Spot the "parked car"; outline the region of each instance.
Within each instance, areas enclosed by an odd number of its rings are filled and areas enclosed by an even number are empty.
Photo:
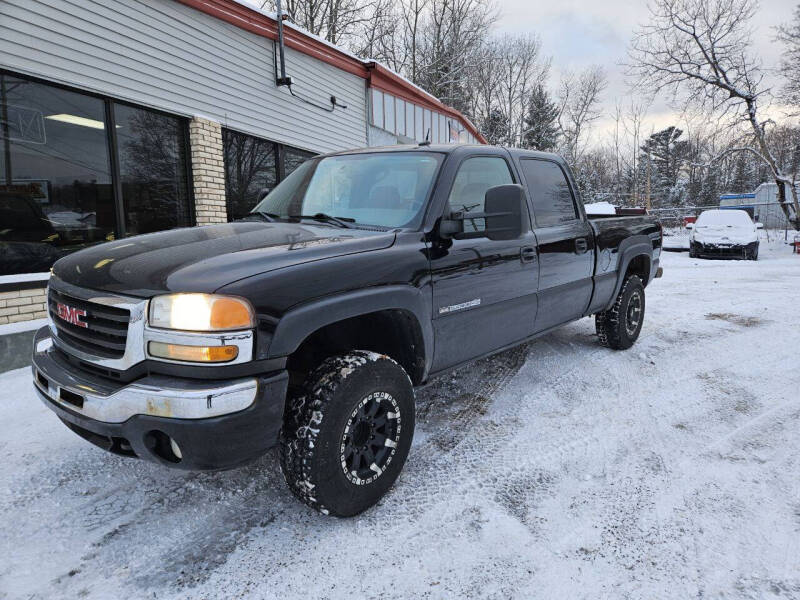
[[[702,212],[693,225],[690,240],[690,257],[739,258],[750,260],[757,260],[759,249],[758,228],[746,211],[731,209],[713,209]]]
[[[544,334],[563,324],[594,314],[600,343],[614,349],[628,349],[641,333],[645,311],[645,286],[660,274],[661,228],[651,216],[587,218],[568,167],[557,155],[484,146],[419,146],[359,150],[313,158],[302,165],[260,202],[249,218],[238,222],[137,236],[86,249],[57,261],[48,289],[50,324],[36,332],[32,379],[44,402],[72,431],[108,451],[182,469],[205,470],[238,467],[279,445],[281,469],[292,492],[312,508],[338,516],[355,515],[376,503],[397,479],[411,447],[415,421],[414,389],[437,375]]]

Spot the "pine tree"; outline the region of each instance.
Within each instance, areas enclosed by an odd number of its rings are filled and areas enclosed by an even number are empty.
[[[747,165],[746,162],[747,157],[745,157],[743,153],[740,153],[735,162],[733,178],[731,182],[731,187],[730,192],[735,193],[746,193],[750,188]]]
[[[685,172],[691,153],[690,142],[678,139],[684,134],[681,129],[672,126],[651,135],[640,149],[644,152],[640,163],[646,166],[649,155],[650,159],[651,196],[654,200],[654,204],[660,204],[664,206],[673,206],[684,202],[687,194],[685,178]]]
[[[508,118],[498,108],[493,108],[490,113],[481,124],[481,131],[489,144],[494,145],[502,145],[506,143],[508,139],[510,130],[510,126]]]
[[[529,100],[527,113],[524,119],[524,131],[522,141],[523,147],[541,151],[550,151],[556,148],[559,134],[557,119],[559,112],[558,106],[552,100],[548,92],[544,86],[540,84],[534,88]]]

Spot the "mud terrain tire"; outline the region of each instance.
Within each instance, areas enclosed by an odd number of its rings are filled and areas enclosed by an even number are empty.
[[[609,310],[596,314],[595,319],[596,331],[602,345],[617,350],[627,349],[631,347],[638,337],[641,331],[645,312],[645,296],[644,287],[640,278],[636,276],[629,276],[623,285],[613,305]]]
[[[404,369],[389,357],[368,351],[354,351],[344,355],[328,358],[308,376],[301,393],[288,401],[281,434],[280,453],[281,470],[290,489],[297,498],[319,512],[344,517],[356,515],[374,505],[391,487],[399,475],[409,452],[413,436],[415,419],[415,404],[412,384]]]

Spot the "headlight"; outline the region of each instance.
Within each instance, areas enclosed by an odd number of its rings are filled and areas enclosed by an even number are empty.
[[[222,331],[248,329],[255,327],[255,317],[253,308],[247,300],[240,298],[218,295],[195,293],[160,295],[150,301],[149,322],[151,327],[192,331]]]

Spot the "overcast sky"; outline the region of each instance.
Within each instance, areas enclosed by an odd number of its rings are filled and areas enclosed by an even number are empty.
[[[555,91],[561,69],[577,70],[593,64],[601,64],[608,74],[609,84],[603,98],[603,106],[606,113],[613,111],[616,101],[628,97],[622,66],[618,64],[625,60],[627,47],[633,31],[638,24],[646,20],[649,13],[645,0],[497,0],[501,15],[497,30],[512,33],[535,32],[542,38],[544,54],[552,57],[551,88]],[[753,36],[754,50],[760,57],[766,67],[776,68],[780,60],[781,47],[774,39],[774,26],[789,19],[798,0],[762,0],[758,14],[753,23]],[[652,127],[666,126],[675,116],[665,102],[656,100],[650,110]],[[608,118],[597,128],[609,127]]]

